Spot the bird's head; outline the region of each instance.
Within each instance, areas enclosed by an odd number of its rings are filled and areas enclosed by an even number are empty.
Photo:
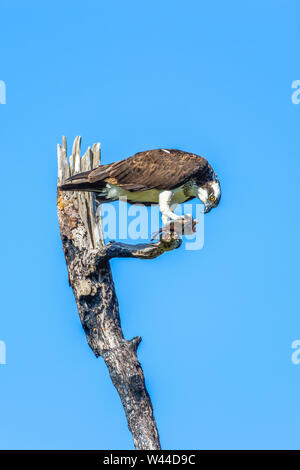
[[[220,201],[221,197],[221,191],[220,184],[217,178],[215,178],[215,179],[208,182],[198,188],[198,197],[204,205],[204,213],[206,213],[210,212],[213,208],[217,207]]]

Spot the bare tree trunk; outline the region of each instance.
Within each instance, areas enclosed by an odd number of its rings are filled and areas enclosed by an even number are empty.
[[[144,259],[151,259],[180,246],[182,240],[174,231],[161,238],[155,243],[132,245],[112,242],[105,245],[103,239],[100,209],[93,193],[62,192],[57,190],[57,205],[62,243],[69,275],[69,281],[74,293],[81,322],[89,345],[97,357],[102,356],[108,368],[113,383],[119,393],[136,449],[156,450],[160,448],[159,437],[153,413],[151,401],[145,385],[145,381],[142,369],[137,357],[137,348],[141,340],[138,336],[129,341],[124,338],[121,327],[118,302],[115,291],[109,260],[114,257],[134,257]],[[88,170],[100,165],[100,144],[94,144],[92,149],[88,148],[84,156],[80,158],[80,136],[75,139],[71,156],[68,162],[66,140],[64,136],[62,146],[58,145],[58,185],[62,184],[66,178],[77,172]]]

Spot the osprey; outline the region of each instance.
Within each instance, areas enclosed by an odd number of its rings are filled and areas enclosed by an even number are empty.
[[[185,218],[173,213],[177,205],[197,197],[204,205],[204,213],[207,213],[218,205],[221,197],[220,185],[217,176],[206,159],[198,155],[175,149],[156,149],[138,153],[126,159],[109,164],[100,166],[92,170],[76,174],[66,180],[66,184],[61,185],[59,190],[70,191],[88,191],[97,193],[97,198],[101,203],[113,201],[125,197],[129,203],[136,203],[148,205],[153,204],[159,204],[163,223],[167,223],[170,219],[175,220]]]

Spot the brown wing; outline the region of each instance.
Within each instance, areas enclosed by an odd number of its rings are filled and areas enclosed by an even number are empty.
[[[138,153],[133,156],[121,161],[106,165],[101,166],[90,172],[88,177],[89,183],[96,186],[98,182],[105,182],[118,185],[126,190],[137,191],[143,191],[153,189],[171,189],[180,186],[195,176],[199,180],[206,181],[207,174],[212,170],[206,159],[197,155],[178,150],[170,149],[157,149]]]

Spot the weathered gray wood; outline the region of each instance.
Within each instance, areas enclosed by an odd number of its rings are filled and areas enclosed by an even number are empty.
[[[175,232],[166,234],[155,243],[134,245],[111,242],[107,245],[104,244],[101,223],[101,209],[93,194],[57,191],[57,205],[62,243],[69,275],[69,281],[74,293],[81,322],[89,345],[97,357],[102,356],[108,368],[112,381],[118,392],[124,408],[129,428],[132,433],[136,449],[160,450],[160,443],[150,398],[146,388],[143,372],[137,357],[137,348],[142,338],[136,337],[129,341],[124,338],[121,327],[118,302],[116,295],[109,262],[112,257],[133,257],[143,259],[152,259],[180,246],[181,240]],[[62,146],[58,145],[58,186],[74,173],[97,166],[100,162],[100,144],[95,144],[80,158],[81,137],[76,137],[69,161],[67,159],[67,143],[64,137]]]

